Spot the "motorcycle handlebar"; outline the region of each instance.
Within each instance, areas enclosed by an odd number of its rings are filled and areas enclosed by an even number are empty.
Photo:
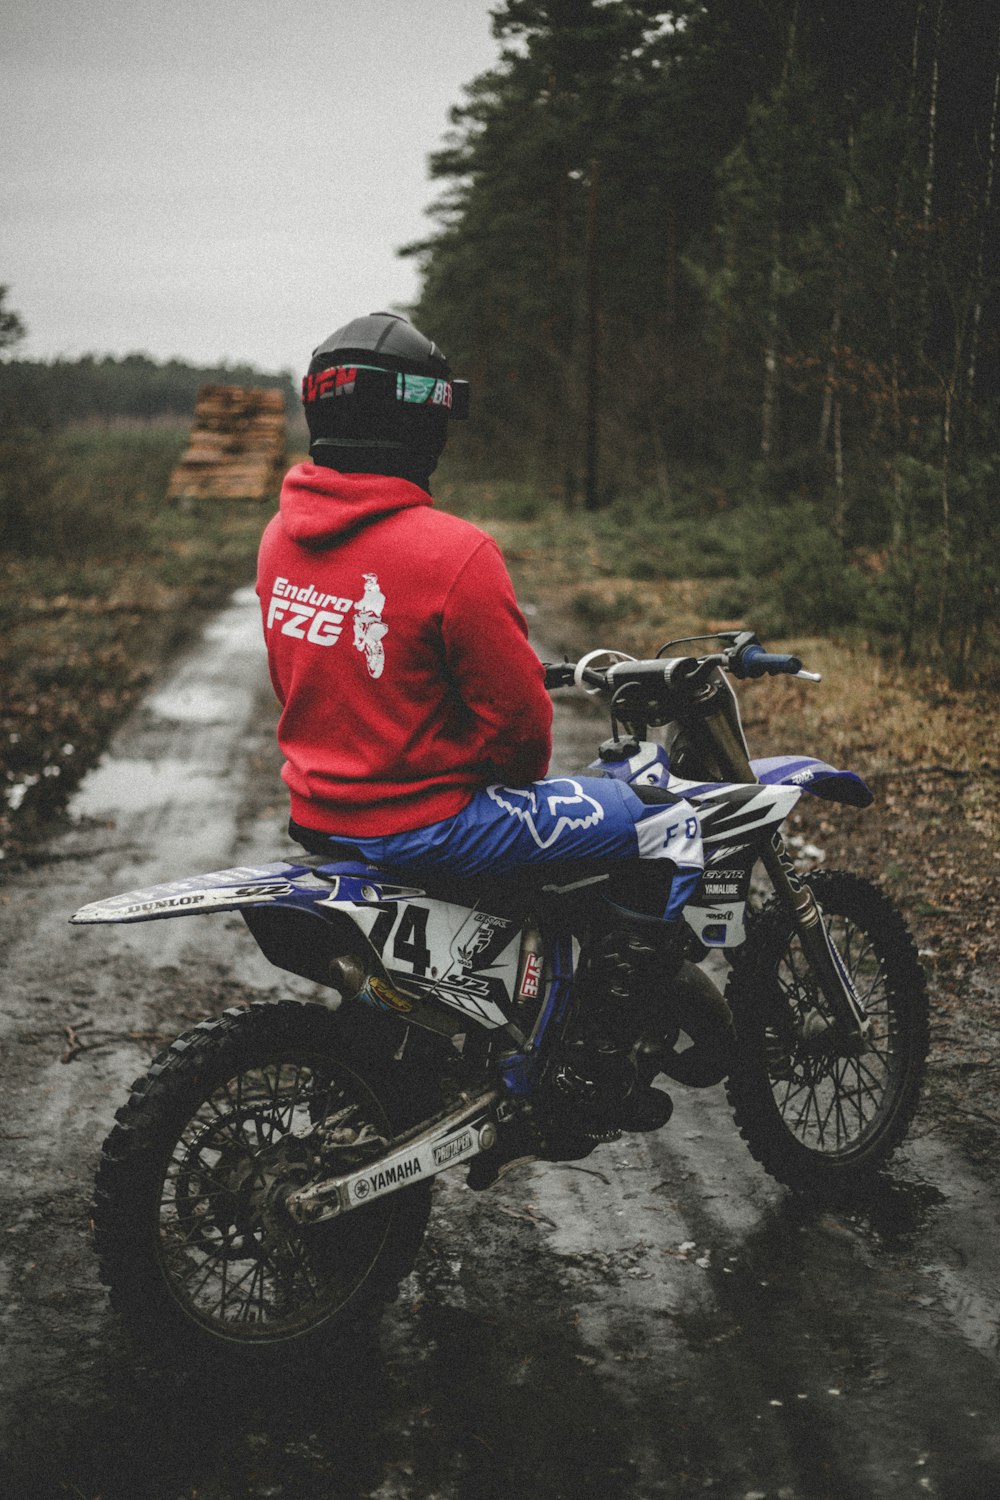
[[[705,681],[714,668],[719,667],[730,672],[739,679],[755,679],[767,675],[795,675],[811,681],[820,681],[820,675],[803,670],[801,658],[793,654],[767,652],[748,632],[732,636],[732,644],[724,651],[699,658],[685,657],[639,661],[629,658],[600,669],[589,667],[590,656],[578,663],[544,663],[546,688],[550,689],[587,683],[600,690],[629,683],[633,686],[689,682],[693,685]],[[607,653],[595,652],[591,656],[600,656]]]

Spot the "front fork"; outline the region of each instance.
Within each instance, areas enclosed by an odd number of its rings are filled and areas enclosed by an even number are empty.
[[[860,1049],[871,1025],[862,1002],[823,921],[821,909],[811,889],[800,878],[778,832],[760,855],[779,899],[792,917],[800,942],[823,998],[828,1002],[844,1044]],[[748,784],[759,781],[750,764],[733,692],[719,672],[719,682],[706,686],[703,728],[708,741],[702,745],[717,762],[721,779],[731,778]]]
[[[871,1024],[859,995],[829,933],[820,907],[810,887],[801,880],[779,834],[775,834],[770,844],[763,849],[761,857],[779,899],[792,917],[802,948],[820,990],[830,1007],[843,1039],[860,1039],[866,1036]]]

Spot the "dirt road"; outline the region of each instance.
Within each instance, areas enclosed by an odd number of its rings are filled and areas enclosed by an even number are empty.
[[[853,1214],[806,1209],[766,1179],[735,1137],[721,1091],[675,1092],[675,1118],[660,1135],[627,1137],[578,1164],[530,1166],[477,1196],[456,1172],[440,1178],[427,1248],[374,1349],[345,1371],[317,1371],[315,1383],[234,1393],[136,1366],[106,1305],[89,1246],[88,1199],[98,1148],[129,1082],[164,1038],[236,1000],[310,991],[265,965],[238,918],[220,917],[105,930],[68,928],[65,918],[86,900],[153,881],[285,852],[270,693],[263,671],[254,596],[243,592],[148,699],[80,790],[70,830],[55,834],[34,868],[9,880],[0,897],[3,1176],[0,1185],[0,1495],[7,1500],[240,1500],[244,1497],[375,1497],[379,1500],[561,1500],[709,1496],[732,1500],[846,1500],[926,1495],[973,1500],[1000,1494],[1000,1293],[997,1182],[974,1177],[934,1134],[916,1134],[875,1201]],[[595,735],[583,709],[560,707],[558,770],[588,759]]]

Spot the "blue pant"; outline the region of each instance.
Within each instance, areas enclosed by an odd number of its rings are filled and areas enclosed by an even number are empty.
[[[700,827],[694,808],[683,800],[646,805],[626,783],[613,778],[557,777],[514,788],[494,784],[476,792],[468,805],[452,817],[410,832],[369,839],[331,835],[338,845],[351,846],[367,861],[419,876],[440,875],[509,877],[527,866],[583,860],[597,864],[632,859],[670,861],[677,869],[664,919],[676,917],[698,883],[704,864]]]

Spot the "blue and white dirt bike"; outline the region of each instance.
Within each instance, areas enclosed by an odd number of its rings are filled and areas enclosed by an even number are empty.
[[[863,807],[872,796],[860,777],[803,755],[750,761],[736,697],[727,679],[803,672],[798,658],[767,653],[749,631],[708,637],[722,648],[700,656],[675,653],[692,642],[671,642],[651,661],[603,651],[547,670],[548,685],[597,693],[610,707],[612,732],[587,774],[622,778],[651,803],[682,796],[698,810],[707,865],[680,923],[663,925],[662,861],[615,870],[550,865],[519,881],[417,882],[351,859],[304,855],[182,879],[86,905],[72,921],[115,924],[238,910],[269,961],[330,989],[329,1004],[255,1003],[201,1023],[164,1050],[133,1088],[102,1151],[93,1214],[102,1274],[135,1337],[262,1361],[371,1324],[413,1266],[430,1211],[433,1177],[460,1166],[483,1188],[519,1159],[577,1159],[626,1130],[660,1128],[670,1116],[670,1097],[649,1085],[662,1075],[694,1088],[725,1084],[737,1125],[754,1157],[779,1181],[801,1191],[858,1189],[902,1141],[916,1106],[928,1042],[927,995],[914,947],[902,918],[878,886],[847,872],[798,873],[778,831],[802,792]],[[730,965],[724,995],[700,964],[716,948]],[[768,895],[750,897],[754,867],[762,870]]]

